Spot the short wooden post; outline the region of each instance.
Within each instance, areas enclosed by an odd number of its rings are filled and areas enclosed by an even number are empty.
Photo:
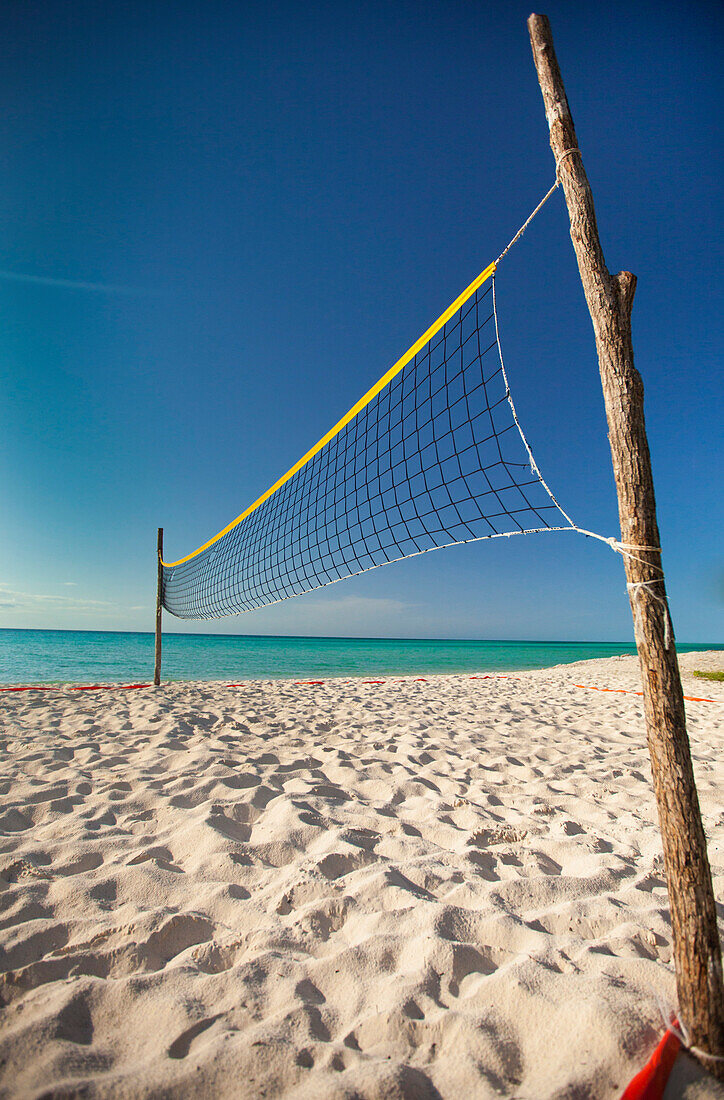
[[[623,555],[642,677],[646,726],[668,883],[680,1018],[687,1026],[696,1055],[711,1072],[724,1077],[724,1031],[724,983],[712,883],[686,728],[683,696],[664,582],[652,476],[644,418],[642,380],[634,366],[631,332],[631,315],[636,279],[627,271],[611,276],[606,266],[599,239],[591,189],[583,165],[547,17],[533,13],[527,24],[550,132],[550,142],[569,213],[573,245],[594,330],[607,416],[623,546],[634,556]]]
[[[162,563],[163,553],[163,528],[158,528],[157,535],[157,590],[156,613],[155,642],[155,655],[154,686],[160,686],[162,646],[162,601],[163,567]]]

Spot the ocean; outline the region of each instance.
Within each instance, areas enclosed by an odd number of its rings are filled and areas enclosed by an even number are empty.
[[[501,672],[533,669],[580,660],[635,653],[634,646],[626,643],[424,640],[285,637],[189,634],[165,634],[163,640],[163,680],[231,680],[289,678],[313,678]],[[0,629],[0,683],[28,684],[41,683],[146,682],[153,678],[154,638],[150,633],[87,631]],[[679,650],[723,649],[722,645],[678,645]]]

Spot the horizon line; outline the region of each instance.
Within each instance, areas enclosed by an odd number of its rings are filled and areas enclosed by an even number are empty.
[[[164,637],[201,637],[253,639],[278,639],[320,641],[442,642],[465,643],[494,643],[540,645],[622,645],[636,649],[635,641],[583,639],[573,639],[479,638],[372,636],[281,634],[237,634],[171,631],[163,631]],[[156,633],[152,630],[122,630],[57,627],[53,628],[33,627],[0,626],[0,631],[25,631],[67,633],[90,633],[140,635],[153,638]],[[718,648],[724,648],[724,642],[678,640],[678,645],[703,645]]]

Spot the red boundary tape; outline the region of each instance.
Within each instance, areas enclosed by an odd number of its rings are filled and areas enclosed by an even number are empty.
[[[588,690],[596,690],[604,692],[630,694],[638,696],[643,696],[643,692],[633,691],[625,689],[617,689],[600,687],[587,685],[575,684],[574,686]],[[686,701],[707,702],[715,703],[716,701],[711,699],[705,698],[683,696]]]
[[[149,683],[140,683],[138,684],[100,685],[99,684],[89,685],[47,685],[1,687],[0,692],[14,692],[37,691],[60,690],[64,687],[72,691],[120,690],[125,690],[143,688],[153,686]]]
[[[150,683],[106,685],[99,684],[89,685],[44,685],[0,687],[0,692],[17,692],[59,690],[64,687],[73,691],[122,690],[129,690],[150,687]],[[578,684],[573,684],[578,688],[588,690],[597,690],[602,692],[626,694],[642,696],[642,692]],[[497,678],[508,679],[521,679],[513,675],[501,674],[470,675],[473,680],[484,680]],[[307,685],[312,686],[323,685],[327,682],[323,680],[310,680],[306,681],[294,681],[295,685]],[[685,701],[716,703],[717,701],[709,698],[684,696]],[[374,685],[387,683],[383,680],[365,680],[363,684]],[[243,683],[231,683],[221,685],[227,687],[236,687],[247,686]],[[416,678],[414,682],[429,682],[424,678]],[[400,679],[395,682],[406,682]]]
[[[679,1038],[668,1028],[646,1065],[634,1077],[622,1094],[621,1100],[662,1100],[668,1079],[681,1046]]]

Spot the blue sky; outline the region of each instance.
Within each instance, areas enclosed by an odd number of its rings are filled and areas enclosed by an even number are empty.
[[[127,4],[10,1],[0,16],[4,50],[2,244],[0,263],[0,626],[153,629],[156,526],[164,525],[167,557],[185,555],[234,518],[333,424],[507,242],[553,181],[553,162],[526,30],[527,4],[442,2]],[[640,279],[633,313],[636,362],[643,375],[665,566],[677,636],[684,641],[721,641],[723,621],[720,210],[723,15],[715,3],[614,3],[547,4],[610,269],[630,268]],[[478,543],[391,566],[271,608],[198,626],[201,631],[501,638],[630,640],[632,633],[621,560],[599,543],[566,533]],[[563,505],[581,527],[616,535],[617,511],[593,338],[568,233],[565,203],[558,192],[498,270],[501,333],[513,395],[539,466]],[[166,616],[167,629],[195,629]]]

